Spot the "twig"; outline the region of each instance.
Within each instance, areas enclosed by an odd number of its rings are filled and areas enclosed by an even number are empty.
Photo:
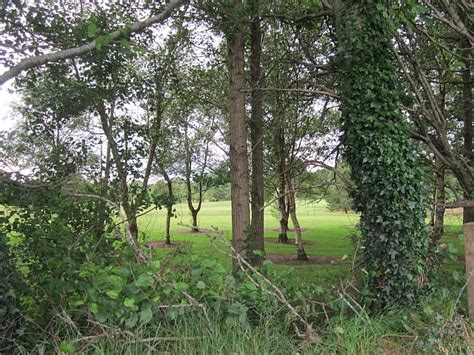
[[[314,334],[313,325],[307,322],[289,302],[282,291],[273,283],[248,262],[229,242],[225,237],[224,233],[217,228],[218,227],[211,226],[214,232],[220,237],[219,241],[224,245],[230,248],[232,252],[231,257],[237,260],[240,268],[245,274],[251,277],[247,272],[249,270],[274,291],[272,292],[267,290],[260,285],[260,288],[269,294],[275,296],[278,300],[281,303],[289,309],[291,313],[305,325],[306,329],[304,333],[301,333],[295,324],[298,336],[312,342],[318,342],[318,337]],[[212,239],[210,240],[216,240],[209,234],[206,235]]]

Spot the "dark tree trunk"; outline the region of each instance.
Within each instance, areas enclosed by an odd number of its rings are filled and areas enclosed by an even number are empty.
[[[281,190],[281,194],[283,194],[283,197],[279,197],[279,210],[280,214],[279,225],[279,231],[278,242],[281,243],[287,243],[289,242],[288,233],[288,229],[289,213],[287,204],[285,196],[286,193],[285,190]]]
[[[264,168],[263,163],[263,106],[262,93],[260,89],[262,77],[261,60],[261,33],[258,0],[254,0],[253,3],[251,29],[251,43],[250,74],[252,91],[251,94],[251,110],[250,131],[252,150],[252,173],[251,178],[252,182],[251,197],[251,212],[252,216],[251,223],[251,227],[254,239],[253,248],[260,251],[263,255],[252,258],[256,265],[261,265],[263,261],[264,245],[264,181],[263,172]]]
[[[245,111],[245,98],[244,51],[244,33],[238,21],[234,18],[235,24],[231,33],[227,34],[229,86],[228,90],[229,104],[229,143],[230,149],[229,154],[230,162],[231,184],[232,228],[232,244],[236,251],[240,253],[243,257],[247,258],[247,236],[250,223],[249,190],[249,178],[247,154],[247,135]],[[242,2],[237,0],[234,3],[235,13],[240,12]],[[239,266],[235,258],[233,260],[233,267],[234,271],[238,270]]]
[[[445,203],[445,167],[443,163],[438,159],[436,159],[435,172],[435,185],[434,204],[434,217],[433,230],[431,239],[432,243],[436,244],[442,236],[444,232],[444,225]]]
[[[282,126],[283,123],[280,122],[277,131],[277,135],[276,140],[277,144],[278,164],[278,177],[279,181],[278,202],[280,215],[279,226],[280,224],[278,241],[281,243],[288,243],[289,241],[287,233],[288,231],[288,225],[289,213],[287,203],[286,181],[285,178],[286,169],[285,148],[285,141],[284,130]]]
[[[173,192],[172,180],[171,179],[164,169],[161,169],[161,173],[165,179],[167,186],[168,193],[167,200],[167,211],[165,229],[165,244],[170,245],[171,243],[171,238],[170,229],[171,219],[173,215],[173,203],[174,199]]]
[[[472,48],[470,48],[469,42],[466,41],[463,52],[465,59],[464,61],[465,67],[462,72],[463,88],[463,102],[464,124],[464,155],[467,160],[470,167],[474,170],[473,132],[474,130],[473,124],[472,109],[473,104],[472,103],[473,98],[472,91],[471,69],[472,65]],[[464,207],[463,212],[463,223],[467,223],[474,222],[474,207]],[[465,199],[474,199],[474,181],[471,181],[466,184],[465,193]]]

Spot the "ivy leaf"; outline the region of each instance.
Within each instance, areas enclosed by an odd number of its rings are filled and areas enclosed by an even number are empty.
[[[87,31],[87,35],[90,39],[91,38],[95,37],[98,30],[98,29],[95,23],[89,23],[88,26]]]

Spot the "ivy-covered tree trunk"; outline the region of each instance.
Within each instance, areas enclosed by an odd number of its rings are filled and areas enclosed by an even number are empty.
[[[362,258],[367,277],[367,290],[373,300],[383,305],[411,303],[427,287],[428,251],[430,233],[425,223],[427,196],[421,164],[414,152],[400,108],[391,36],[391,25],[388,14],[388,1],[350,0],[336,2],[337,34],[338,38],[339,90],[342,99],[343,133],[344,154],[352,169],[352,176],[357,188],[354,198],[356,207],[361,213],[361,229],[364,248]]]
[[[445,203],[446,202],[445,195],[445,167],[443,163],[438,159],[436,159],[435,170],[435,185],[434,208],[434,214],[433,229],[431,238],[432,244],[437,244],[444,232],[444,225]]]

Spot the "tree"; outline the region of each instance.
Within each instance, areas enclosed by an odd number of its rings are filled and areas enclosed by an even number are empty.
[[[337,1],[336,6],[337,31],[339,50],[339,85],[342,105],[344,154],[351,168],[352,177],[357,187],[355,202],[357,210],[361,212],[361,224],[364,268],[367,272],[367,287],[374,300],[384,305],[414,302],[419,294],[426,289],[428,264],[428,235],[424,220],[427,203],[427,192],[423,184],[423,175],[418,158],[414,154],[398,101],[399,93],[396,86],[395,65],[391,40],[393,27],[387,16],[387,2],[347,1]]]
[[[455,175],[462,190],[464,201],[458,201],[458,207],[464,207],[464,223],[474,220],[474,203],[472,199],[474,188],[474,156],[472,142],[473,136],[472,113],[472,84],[470,67],[472,66],[472,34],[468,29],[472,27],[471,20],[461,14],[466,10],[463,1],[456,4],[445,1],[435,4],[422,0],[423,7],[408,4],[402,8],[404,18],[397,36],[397,42],[400,54],[398,60],[402,72],[406,79],[410,99],[405,101],[405,108],[409,113],[414,125],[410,132],[413,136],[427,145],[434,157],[432,159],[438,170],[442,165]],[[436,240],[439,233],[439,228],[437,225],[433,235]],[[443,209],[441,205],[438,212],[440,218]]]
[[[21,60],[18,64],[14,65],[5,72],[0,75],[0,85],[17,76],[22,72],[48,63],[62,61],[66,59],[78,57],[101,48],[106,45],[119,40],[133,33],[138,33],[155,24],[160,23],[167,19],[173,12],[177,8],[184,4],[184,0],[173,0],[157,15],[151,16],[145,20],[136,22],[127,27],[110,32],[104,36],[100,36],[87,44],[75,47],[52,52],[47,54],[42,54],[28,57]],[[8,2],[2,12],[8,14],[10,10]],[[47,12],[41,13],[43,19]],[[10,28],[17,30],[16,26],[10,26]],[[14,2],[12,6],[16,7],[18,3]],[[12,14],[17,13],[16,11],[11,11]],[[95,34],[94,30],[90,32]],[[17,12],[23,13],[23,11]]]
[[[261,65],[262,37],[260,11],[260,0],[254,0],[251,2],[250,45],[251,52],[250,57],[251,113],[250,124],[251,158],[251,230],[254,239],[252,249],[264,254],[264,146],[264,139],[263,100],[261,88],[263,79],[263,74]],[[261,264],[263,258],[256,254],[256,264]]]
[[[232,14],[229,19],[231,24],[225,34],[227,43],[229,85],[228,89],[229,105],[228,111],[229,117],[229,153],[231,178],[232,232],[232,242],[235,250],[247,258],[248,254],[247,236],[249,232],[250,220],[249,195],[249,175],[247,155],[247,135],[245,101],[245,76],[244,69],[245,59],[244,55],[245,41],[242,13],[242,2],[238,0],[233,0],[230,9]],[[233,259],[233,267],[236,271],[239,267],[236,259]]]

